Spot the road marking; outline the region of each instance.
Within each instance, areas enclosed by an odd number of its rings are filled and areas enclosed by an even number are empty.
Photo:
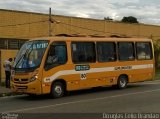
[[[146,84],[147,85],[152,84],[150,85],[154,85],[158,84],[156,85],[160,84],[160,80],[156,80],[152,81],[148,81],[144,82],[130,83],[132,85],[136,84],[137,85]],[[21,94],[23,95],[18,95],[10,96],[0,97],[0,100],[3,100],[4,99],[18,97],[25,96],[27,94]]]
[[[147,82],[149,83],[145,82],[147,83],[139,83],[142,84],[152,84],[150,85],[155,84],[155,85],[158,84],[156,85],[160,84],[160,82],[156,83],[152,82],[154,83],[150,82],[151,83]]]
[[[118,95],[111,96],[98,98],[91,99],[79,100],[80,101],[66,102],[57,104],[51,105],[42,106],[30,108],[24,108],[16,110],[6,111],[8,112],[1,112],[4,113],[8,113],[12,112],[16,113],[14,112],[19,112],[33,110],[41,109],[45,108],[56,107],[66,105],[79,103],[88,102],[94,101],[107,99],[111,98],[115,98],[120,97],[132,95],[142,94],[156,92],[156,91],[160,91],[160,89],[157,89],[153,90],[149,90],[141,92],[129,93]]]
[[[160,84],[160,80],[155,80],[153,81],[149,81],[143,82],[131,83],[132,84]]]

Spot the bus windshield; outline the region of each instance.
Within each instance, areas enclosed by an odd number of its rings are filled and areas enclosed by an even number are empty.
[[[43,56],[46,49],[48,45],[48,41],[39,40],[37,41],[31,41],[27,42],[23,45],[18,53],[13,66],[14,69],[20,69],[18,70],[25,69],[34,69],[39,67]]]

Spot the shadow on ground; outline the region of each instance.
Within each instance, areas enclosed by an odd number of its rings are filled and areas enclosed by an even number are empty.
[[[87,95],[95,93],[111,92],[119,92],[124,90],[128,91],[133,89],[136,88],[134,89],[145,87],[147,87],[147,85],[141,84],[137,84],[139,85],[131,84],[133,85],[128,85],[127,88],[122,90],[116,89],[112,87],[98,87],[87,89],[86,89],[75,91],[66,92],[68,93],[64,96],[66,97],[61,97],[64,98],[70,97],[74,96]],[[25,94],[25,95],[15,97],[20,100],[33,101],[48,100],[52,99],[52,98],[49,94],[45,95],[30,95]],[[60,97],[59,99],[61,99]],[[57,98],[56,100],[58,100]]]

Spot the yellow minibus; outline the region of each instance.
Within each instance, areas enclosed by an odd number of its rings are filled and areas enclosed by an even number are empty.
[[[86,37],[62,37],[52,37],[36,38],[28,41],[22,46],[17,55],[13,67],[11,85],[12,91],[28,94],[34,94],[38,95],[43,94],[50,94],[52,97],[57,98],[64,96],[66,91],[70,91],[102,86],[114,86],[120,89],[125,89],[128,83],[139,82],[153,79],[155,74],[154,65],[154,51],[152,41],[151,39],[143,38],[114,38]]]

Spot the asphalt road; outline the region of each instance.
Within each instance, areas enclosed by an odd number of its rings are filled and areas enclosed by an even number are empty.
[[[0,118],[4,116],[6,116],[6,114],[19,114],[19,117],[23,118],[27,115],[28,117],[29,115],[36,116],[35,118],[39,117],[44,118],[43,115],[47,119],[46,117],[52,117],[52,119],[53,119],[53,115],[56,115],[56,119],[58,119],[58,117],[69,119],[68,115],[69,116],[70,116],[81,119],[82,117],[95,118],[107,118],[112,115],[105,115],[108,114],[123,114],[123,115],[118,115],[124,117],[124,113],[125,114],[135,114],[153,113],[157,114],[158,112],[160,114],[160,82],[158,79],[157,81],[153,81],[145,82],[141,83],[129,84],[127,88],[123,90],[116,90],[110,87],[108,87],[98,88],[72,92],[68,95],[62,98],[56,99],[52,99],[47,95],[32,97],[30,97],[26,95],[6,97],[0,98],[0,111],[1,115]],[[130,116],[135,117],[138,115],[128,115],[130,119]],[[156,115],[158,117],[160,118],[160,115]],[[15,115],[8,115],[11,116],[17,116]],[[23,116],[20,114],[24,114]],[[138,116],[141,117],[143,116]]]

